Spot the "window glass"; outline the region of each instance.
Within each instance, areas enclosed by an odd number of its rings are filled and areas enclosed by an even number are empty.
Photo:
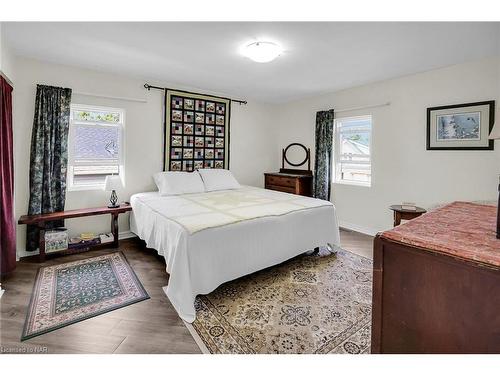
[[[335,137],[334,148],[335,170],[335,182],[360,184],[369,186],[371,182],[371,116],[362,116],[364,117],[343,118],[335,120]]]
[[[101,107],[91,107],[76,105],[72,105],[69,138],[69,149],[68,186],[70,190],[93,189],[99,189],[103,187],[106,176],[112,174],[121,175],[123,180],[123,153],[122,148],[123,138],[124,110]]]

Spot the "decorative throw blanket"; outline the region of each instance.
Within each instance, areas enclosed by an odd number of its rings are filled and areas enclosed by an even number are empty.
[[[251,187],[244,187],[240,189],[219,191],[195,194],[187,194],[175,196],[158,196],[142,199],[150,208],[167,218],[179,224],[192,234],[205,229],[227,225],[247,220],[270,216],[279,216],[292,212],[322,206],[332,206],[331,202],[302,196]]]

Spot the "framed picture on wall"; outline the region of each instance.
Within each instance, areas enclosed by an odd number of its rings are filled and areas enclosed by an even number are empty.
[[[479,102],[428,108],[427,113],[427,150],[493,150],[494,146],[493,140],[489,140],[488,136],[493,127],[494,121],[495,105],[495,101]]]

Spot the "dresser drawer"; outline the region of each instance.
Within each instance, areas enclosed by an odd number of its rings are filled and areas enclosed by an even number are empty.
[[[295,188],[296,184],[296,180],[295,178],[276,176],[269,175],[267,176],[266,177],[266,184],[273,185],[289,187],[291,187]]]
[[[295,187],[290,187],[274,185],[266,184],[265,188],[267,189],[284,192],[295,194],[296,192]]]

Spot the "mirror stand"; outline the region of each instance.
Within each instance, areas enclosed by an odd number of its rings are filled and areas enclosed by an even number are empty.
[[[304,175],[313,175],[310,167],[311,162],[310,157],[310,149],[305,147],[302,143],[290,143],[286,148],[282,149],[282,166],[279,173],[297,174]],[[287,153],[291,147],[298,147],[302,148],[305,152],[305,157],[303,161],[298,163],[292,163],[287,157]],[[301,169],[285,168],[285,163],[291,166],[295,167],[299,167],[307,163],[307,169]]]

